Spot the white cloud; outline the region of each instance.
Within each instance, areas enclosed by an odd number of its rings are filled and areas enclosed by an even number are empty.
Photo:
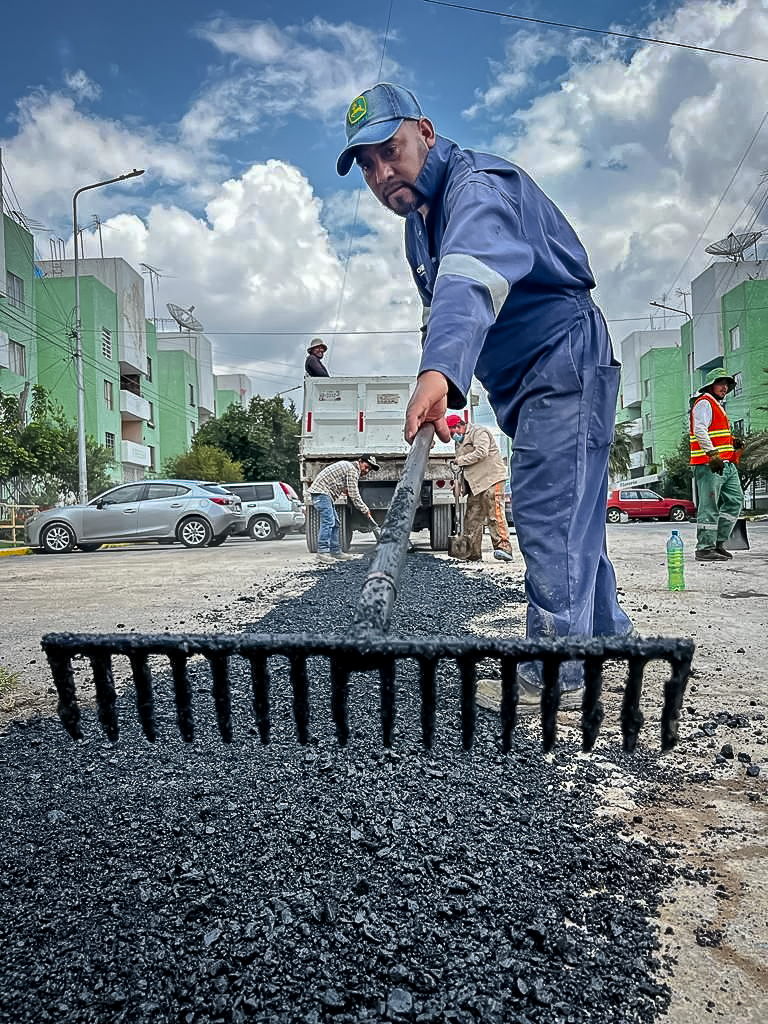
[[[101,89],[98,84],[91,80],[83,70],[81,69],[65,76],[65,83],[68,89],[80,100],[90,100],[98,98],[101,93]]]
[[[350,23],[333,25],[319,16],[302,25],[282,29],[269,22],[245,22],[223,17],[214,19],[198,27],[197,34],[211,43],[222,55],[234,59],[230,67],[216,72],[181,121],[181,139],[197,145],[230,139],[259,129],[264,122],[294,117],[315,120],[335,119],[357,91],[377,80],[381,54],[381,41],[377,33]],[[398,66],[388,58],[381,69],[384,78],[398,76]]]

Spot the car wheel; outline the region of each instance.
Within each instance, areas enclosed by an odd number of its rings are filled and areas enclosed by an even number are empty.
[[[40,546],[47,554],[66,553],[71,551],[75,545],[76,539],[74,532],[69,526],[63,523],[53,523],[43,529],[40,538]]]
[[[276,537],[277,540],[283,540],[286,535],[287,531],[283,530],[281,530],[277,532]]]
[[[683,522],[688,518],[684,508],[678,506],[672,508],[670,511],[670,521],[677,522]]]
[[[229,534],[225,533],[218,536],[213,536],[209,542],[208,546],[213,547],[217,547],[222,545],[228,538]]]
[[[249,535],[252,539],[260,541],[267,541],[275,538],[277,531],[274,523],[268,516],[255,516],[249,521],[248,528]]]
[[[179,526],[177,532],[179,541],[186,547],[191,548],[201,548],[208,545],[212,537],[212,530],[210,525],[204,518],[197,516],[193,516],[184,520]]]
[[[77,545],[81,552],[90,553],[94,552],[98,550],[103,546],[99,543],[81,543]]]
[[[607,512],[607,521],[610,523],[616,523],[620,522],[621,518],[621,513],[619,509],[615,508],[610,508]]]

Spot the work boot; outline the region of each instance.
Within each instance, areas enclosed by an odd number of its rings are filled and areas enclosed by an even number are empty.
[[[543,688],[533,683],[518,672],[517,678],[518,688],[518,712],[523,714],[533,712],[540,708]],[[559,708],[564,711],[581,709],[584,695],[584,687],[579,687],[575,689],[561,691]]]
[[[715,549],[718,552],[729,560],[733,558],[733,554],[725,548],[724,543],[717,543]]]
[[[515,560],[512,553],[504,549],[499,548],[494,551],[493,558],[503,561],[510,562]]]
[[[340,552],[332,552],[333,559],[338,560],[353,560],[354,556],[350,554],[339,551]]]
[[[331,553],[327,552],[317,554],[317,561],[324,564],[334,564],[337,560]]]
[[[727,553],[721,551],[716,548],[707,548],[696,550],[695,555],[695,561],[711,561],[715,562],[726,561],[729,557]]]

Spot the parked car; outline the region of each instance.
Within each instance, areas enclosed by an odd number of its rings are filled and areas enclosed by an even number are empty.
[[[223,484],[222,486],[240,498],[243,508],[243,520],[239,533],[249,535],[252,539],[262,541],[281,539],[289,532],[303,532],[305,525],[305,515],[303,505],[295,491],[289,484],[278,481]]]
[[[105,492],[84,505],[59,506],[36,513],[26,523],[28,544],[47,553],[66,553],[76,547],[85,552],[92,552],[109,542],[132,542],[153,541],[167,544],[177,541],[190,548],[220,545],[241,526],[243,520],[240,499],[218,484],[164,479],[123,484]]]
[[[620,522],[622,513],[626,513],[629,519],[655,519],[682,522],[689,518],[694,518],[696,514],[696,506],[691,500],[676,498],[665,498],[651,490],[643,488],[622,488],[613,491],[609,496],[607,504],[607,522],[612,523]]]

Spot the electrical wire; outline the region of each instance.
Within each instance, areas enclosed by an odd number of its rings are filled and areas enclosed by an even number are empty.
[[[423,0],[428,4],[494,16],[512,20],[605,36],[609,36],[680,48],[758,62],[768,63],[768,58],[747,54],[663,39],[616,31],[582,26],[502,12],[449,2],[445,0]]]

